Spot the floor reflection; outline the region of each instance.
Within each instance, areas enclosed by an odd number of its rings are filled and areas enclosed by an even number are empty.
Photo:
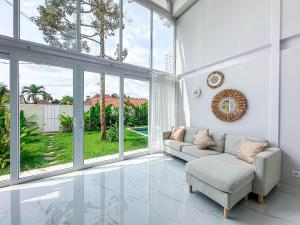
[[[178,224],[182,225],[207,224],[260,224],[299,224],[300,218],[300,192],[291,193],[280,190],[273,191],[266,199],[266,203],[262,206],[257,204],[254,198],[246,202],[241,202],[231,211],[232,219],[224,221],[222,213],[222,207],[199,193],[188,193],[185,181],[184,162],[180,160],[160,155],[152,155],[91,169],[63,175],[25,184],[0,189],[0,225],[132,225],[161,225]]]

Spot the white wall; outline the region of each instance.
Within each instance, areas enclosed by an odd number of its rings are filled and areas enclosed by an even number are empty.
[[[221,70],[225,75],[225,81],[222,87],[218,89],[210,89],[206,83],[207,73],[195,73],[195,76],[191,76],[183,80],[181,84],[183,96],[183,107],[184,113],[180,113],[181,117],[180,119],[181,123],[187,126],[192,126],[208,128],[208,127],[214,130],[240,134],[257,135],[268,139],[268,99],[264,97],[268,95],[268,77],[264,75],[269,73],[268,61],[268,57],[260,57],[260,58],[247,62],[232,66],[227,67]],[[220,90],[226,88],[232,88],[242,91],[246,96],[249,102],[249,106],[247,115],[237,122],[231,123],[222,122],[213,115],[211,111],[211,100]],[[200,98],[193,98],[192,93],[196,88],[200,88],[202,90],[202,94]],[[253,126],[256,122],[260,126]]]
[[[220,0],[200,0],[187,12],[178,20],[177,27],[177,73],[181,74],[200,67],[211,64],[267,44],[270,39],[270,4],[269,0],[228,0],[224,1]]]
[[[43,129],[43,128],[45,125],[46,121],[44,117],[44,107],[45,105],[39,104],[20,104],[20,110],[23,110],[24,112],[25,117],[28,119],[30,118],[30,122],[34,122],[35,123],[41,128],[40,131],[41,132],[45,131]],[[59,109],[58,118],[54,120],[60,120],[58,119],[62,114],[63,115],[67,115],[73,117],[73,105],[59,105]],[[85,113],[87,111],[91,108],[91,106],[85,105],[84,108]],[[48,105],[46,105],[46,106],[50,106]]]
[[[300,179],[291,176],[291,169],[300,170],[300,154],[298,143],[300,132],[300,40],[300,0],[282,0],[281,9],[276,6],[279,0],[199,0],[196,4],[180,17],[177,23],[177,34],[176,45],[177,63],[176,67],[180,82],[180,91],[178,103],[179,114],[178,119],[180,125],[203,127],[208,127],[215,130],[248,135],[260,136],[268,139],[279,136],[279,143],[283,151],[282,182],[300,187]],[[231,123],[226,123],[215,118],[211,111],[211,101],[214,95],[226,88],[234,88],[243,92],[247,97],[249,106],[246,114],[241,120]],[[215,70],[221,70],[225,75],[224,85],[216,89],[207,88],[206,81],[208,74]],[[276,20],[281,13],[281,34],[277,33],[279,39],[281,35],[281,68],[280,77],[276,75],[276,69],[279,65],[273,52],[280,52],[280,48],[276,44]],[[201,88],[203,94],[199,99],[195,99],[192,95],[194,88]],[[274,119],[280,112],[280,121]],[[280,96],[280,105],[276,97]]]

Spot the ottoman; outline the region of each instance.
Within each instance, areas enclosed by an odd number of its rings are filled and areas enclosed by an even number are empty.
[[[251,192],[252,188],[252,182],[254,178],[254,166],[236,158],[235,156],[229,153],[224,153],[222,154],[210,156],[191,161],[186,164],[186,180],[189,185],[189,190],[191,193],[193,188],[220,204],[224,209],[224,217],[229,219],[229,210],[237,203]]]

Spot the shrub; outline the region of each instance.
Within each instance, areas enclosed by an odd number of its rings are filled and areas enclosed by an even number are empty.
[[[124,109],[125,115],[125,125],[128,126],[132,127],[139,126],[147,125],[148,123],[148,103],[140,104],[142,105],[134,106],[133,104],[127,103]]]
[[[89,110],[90,111],[85,112],[84,115],[85,130],[93,131],[100,130],[100,117],[99,119],[100,112],[100,108],[99,103],[96,103],[96,105],[91,107]]]
[[[9,112],[4,107],[0,107],[0,168],[3,169],[8,166],[9,166],[10,154],[9,150],[10,146],[9,137]]]
[[[107,105],[105,108],[106,125],[108,127],[115,126],[113,125],[118,124],[119,118],[119,107],[117,107],[113,105]]]
[[[148,123],[148,103],[144,103],[144,104],[138,106],[134,106],[131,102],[126,102],[124,109],[124,119],[125,126],[131,126],[131,127],[147,125]],[[99,103],[96,103],[96,105],[91,107],[88,111],[84,113],[84,118],[85,130],[92,131],[100,131],[100,107]],[[113,105],[107,105],[105,108],[106,126],[109,128],[119,123],[119,107],[117,107]]]
[[[107,131],[106,136],[107,134],[107,140],[111,142],[115,142],[119,140],[119,129],[117,125],[116,124],[111,126],[110,127]]]
[[[36,137],[38,133],[39,128],[36,123],[31,121],[35,116],[35,115],[32,116],[28,118],[26,118],[23,110],[21,110],[20,113],[20,148],[22,152],[22,150],[25,144],[36,140],[32,138],[35,137]]]
[[[10,121],[10,115],[8,110],[4,107],[0,107],[0,168],[4,168],[9,166],[10,158],[10,141],[9,137]],[[23,111],[21,109],[20,114],[20,150],[22,151],[24,144],[25,144],[33,137],[37,135],[37,132],[39,128],[36,124],[36,123],[30,121],[34,116],[31,117],[27,119],[26,118]]]
[[[71,132],[73,128],[73,118],[71,116],[67,115],[66,116],[62,115],[61,115],[59,119],[60,121],[61,127],[61,131],[64,132]]]

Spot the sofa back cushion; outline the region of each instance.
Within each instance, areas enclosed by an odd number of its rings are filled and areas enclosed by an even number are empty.
[[[260,152],[264,151],[268,144],[267,142],[263,143],[259,142],[255,142],[247,138],[243,140],[241,144],[241,149],[239,153],[238,153],[236,157],[241,160],[245,161],[251,164],[252,164],[255,162],[255,158]]]
[[[212,135],[212,137],[215,143],[215,145],[213,146],[208,147],[208,149],[214,150],[222,153],[223,152],[224,152],[225,141],[226,135],[225,133],[211,131],[210,129],[210,135]]]
[[[194,144],[197,145],[198,149],[201,150],[206,149],[211,146],[214,146],[216,144],[209,132],[209,129],[204,130],[203,132],[199,133],[195,136],[195,139]]]
[[[268,141],[262,138],[256,137],[248,137],[240,135],[236,135],[228,134],[226,136],[225,143],[225,147],[224,151],[227,153],[234,154],[232,155],[237,155],[238,153],[241,149],[241,145],[243,140],[247,138],[253,141],[262,143],[266,143]]]
[[[184,142],[190,143],[193,144],[195,139],[195,135],[197,134],[198,130],[197,128],[189,128],[187,127],[185,131]]]
[[[173,128],[171,134],[170,139],[173,140],[181,142],[183,142],[185,133],[185,129],[184,127],[181,127],[177,128]]]

